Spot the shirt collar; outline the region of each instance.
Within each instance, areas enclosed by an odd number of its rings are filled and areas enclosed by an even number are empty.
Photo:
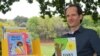
[[[84,29],[83,25],[82,27],[81,25],[78,30],[75,32],[79,31],[77,32],[82,32]]]
[[[68,34],[73,34],[82,32],[84,29],[84,27],[82,26],[80,26],[79,29],[74,32],[74,33],[69,31]]]

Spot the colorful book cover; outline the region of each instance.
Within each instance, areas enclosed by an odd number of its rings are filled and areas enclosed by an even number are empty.
[[[26,55],[26,51],[24,42],[25,42],[21,33],[9,33],[11,32],[7,33],[8,43],[8,47],[9,51],[8,49],[9,56],[21,56]]]
[[[55,55],[58,56],[77,56],[77,55],[76,42],[75,37],[72,37],[68,38],[58,38],[54,39],[55,45],[55,53],[56,51]]]
[[[24,32],[21,34],[23,35],[26,47],[26,51],[27,55],[32,55],[32,46],[30,38],[30,35],[28,33]]]

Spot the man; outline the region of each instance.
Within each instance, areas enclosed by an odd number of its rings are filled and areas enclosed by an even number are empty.
[[[75,37],[76,39],[77,54],[77,56],[93,56],[94,52],[95,54],[96,52],[97,56],[100,56],[100,39],[96,32],[95,31],[91,29],[87,29],[81,26],[82,18],[83,20],[82,10],[80,6],[78,5],[72,4],[68,6],[65,10],[65,15],[67,20],[67,24],[68,24],[70,30],[69,33],[68,33],[62,36],[67,37]]]

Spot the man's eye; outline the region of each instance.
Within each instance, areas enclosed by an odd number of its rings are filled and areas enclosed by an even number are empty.
[[[72,14],[72,16],[76,16],[76,14]]]
[[[69,15],[66,16],[69,17]]]

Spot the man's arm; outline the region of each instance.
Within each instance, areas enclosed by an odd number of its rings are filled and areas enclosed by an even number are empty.
[[[94,31],[91,31],[90,42],[95,52],[96,52],[97,56],[100,56],[100,40],[99,35],[96,35],[98,34]]]

